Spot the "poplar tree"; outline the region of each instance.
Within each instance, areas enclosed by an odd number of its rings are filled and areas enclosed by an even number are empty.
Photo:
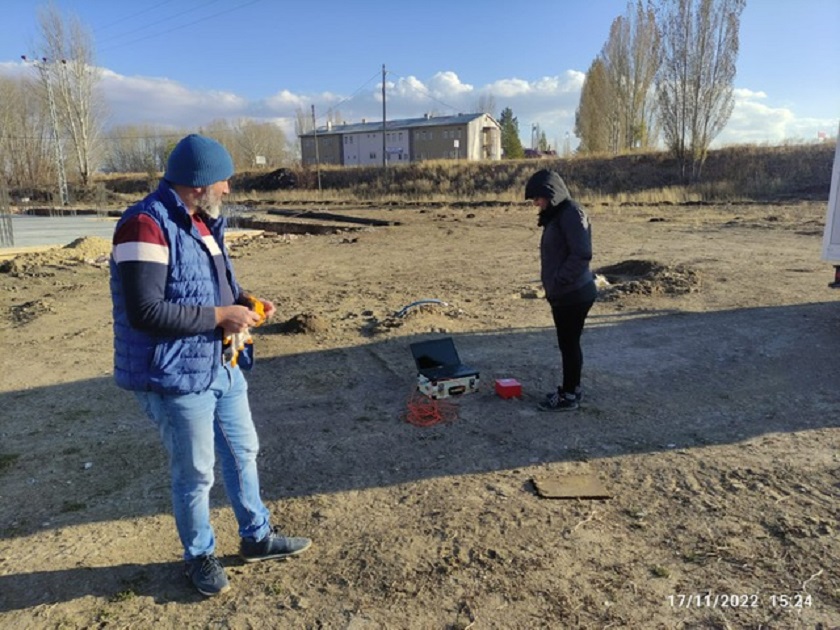
[[[635,5],[628,3],[625,15],[617,17],[612,23],[608,40],[600,54],[604,64],[611,96],[614,101],[615,124],[613,143],[617,151],[646,148],[652,144],[647,123],[647,111],[653,99],[649,97],[653,91],[655,78],[661,61],[660,38],[654,10],[650,4],[644,6],[641,0],[636,0]]]
[[[663,35],[663,62],[655,83],[660,117],[667,146],[680,163],[683,178],[687,181],[699,181],[711,141],[721,132],[730,118],[734,103],[733,90],[739,44],[740,17],[747,0],[662,0],[660,22]]]
[[[578,151],[582,153],[603,153],[613,149],[610,142],[612,122],[615,118],[612,112],[613,101],[610,94],[610,89],[603,62],[600,58],[596,58],[587,71],[581,93],[580,103],[576,111],[575,122],[575,134],[580,140]]]
[[[654,80],[660,63],[660,38],[654,10],[650,4],[643,5],[642,0],[636,0],[635,4],[628,3],[625,15],[617,17],[612,23],[608,39],[587,74],[576,118],[577,132],[582,141],[581,150],[591,152],[608,151],[614,153],[652,146],[656,142],[655,125],[651,125]]]

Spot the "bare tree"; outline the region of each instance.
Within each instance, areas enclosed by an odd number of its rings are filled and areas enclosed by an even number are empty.
[[[311,111],[307,111],[300,107],[297,107],[295,114],[295,132],[297,136],[299,136],[314,130],[315,127]]]
[[[493,116],[496,109],[495,97],[490,93],[486,93],[481,95],[480,94],[473,113],[481,113]]]
[[[290,161],[290,149],[285,135],[280,127],[270,122],[260,122],[249,119],[240,119],[236,121],[219,120],[213,121],[201,131],[205,134],[214,138],[225,145],[231,153],[237,170],[245,170],[255,168],[257,155],[265,158],[265,165],[271,167],[277,167]]]
[[[343,119],[340,110],[330,108],[327,111],[326,120],[329,125],[336,126],[342,123]]]
[[[47,72],[41,72],[42,81],[51,81],[56,97],[56,104],[62,132],[68,135],[72,146],[75,165],[83,184],[87,186],[93,173],[98,167],[103,154],[101,140],[104,102],[97,88],[101,77],[100,69],[95,65],[92,35],[75,15],[65,19],[55,5],[51,4],[39,11],[40,34],[42,39],[40,56],[47,61]]]
[[[106,139],[106,150],[103,162],[104,169],[111,172],[136,173],[145,173],[155,176],[164,169],[169,146],[176,137],[180,137],[186,134],[175,134],[157,127],[144,125],[140,126],[125,126],[113,128]]]
[[[52,151],[53,143],[48,115],[40,100],[31,98],[35,85],[34,79],[27,78],[15,79],[0,78],[0,174],[12,187],[36,189],[54,181],[55,167]]]
[[[660,21],[663,31],[663,61],[656,83],[659,111],[666,143],[681,165],[683,177],[687,180],[697,181],[700,177],[710,144],[728,122],[733,108],[733,87],[739,43],[740,16],[747,0],[662,0]]]
[[[279,126],[269,122],[259,122],[247,119],[241,119],[234,124],[233,130],[235,135],[234,141],[235,157],[238,157],[243,166],[252,167],[257,164],[257,158],[262,157],[266,167],[277,167],[290,161],[288,142],[284,133]],[[336,112],[336,116],[341,116]]]

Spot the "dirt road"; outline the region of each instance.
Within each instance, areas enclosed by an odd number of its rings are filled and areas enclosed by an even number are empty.
[[[285,529],[314,538],[313,550],[292,561],[245,566],[238,559],[235,521],[220,487],[212,494],[219,550],[234,586],[228,595],[208,601],[195,594],[181,574],[180,550],[170,512],[166,466],[157,437],[129,394],[113,386],[106,241],[88,239],[72,247],[14,259],[0,275],[0,326],[7,351],[0,400],[0,628],[346,628],[350,629],[713,628],[840,628],[840,431],[837,369],[840,329],[837,294],[826,287],[834,272],[819,259],[825,203],[782,205],[591,208],[597,267],[613,281],[596,304],[584,332],[584,408],[575,414],[538,413],[535,403],[557,383],[559,359],[547,305],[539,296],[535,210],[527,206],[368,210],[364,214],[402,224],[330,235],[243,239],[232,246],[241,283],[279,305],[275,321],[256,331],[259,362],[249,381],[262,446],[260,462],[265,500]],[[423,429],[405,422],[406,405],[416,382],[409,342],[452,335],[462,359],[481,372],[481,391],[456,399],[455,420]],[[538,496],[534,483],[563,481],[582,474],[601,482],[611,498],[560,500]],[[524,398],[504,400],[493,394],[493,381],[506,376],[523,383]],[[395,317],[400,308],[425,297],[446,301]]]

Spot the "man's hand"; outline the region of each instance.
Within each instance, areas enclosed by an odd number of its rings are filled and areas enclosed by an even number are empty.
[[[223,328],[226,334],[233,334],[245,332],[247,329],[260,323],[261,319],[259,314],[245,306],[241,305],[230,305],[232,306],[215,307],[215,318],[216,326]],[[265,314],[268,315],[268,309]]]
[[[267,319],[271,318],[276,312],[276,308],[274,304],[269,300],[264,300],[260,299],[259,301],[262,303],[264,311],[265,317]]]

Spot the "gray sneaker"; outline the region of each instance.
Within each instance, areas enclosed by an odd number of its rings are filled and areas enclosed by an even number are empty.
[[[541,411],[570,411],[579,409],[579,403],[576,396],[563,393],[557,391],[544,401],[538,404],[538,409]]]
[[[546,400],[549,400],[559,393],[561,395],[565,394],[561,387],[558,387],[555,391],[547,393],[545,396]],[[583,397],[583,393],[582,389],[578,389],[574,394],[575,398],[579,405],[582,401]]]
[[[288,537],[281,534],[275,526],[263,540],[256,542],[242,539],[240,545],[240,555],[245,562],[254,562],[272,559],[280,559],[298,555],[304,552],[311,546],[312,542],[309,538],[301,537]]]
[[[223,593],[230,589],[229,583],[223,567],[214,554],[204,555],[191,560],[187,561],[185,567],[185,574],[200,593],[205,596],[210,597]]]

